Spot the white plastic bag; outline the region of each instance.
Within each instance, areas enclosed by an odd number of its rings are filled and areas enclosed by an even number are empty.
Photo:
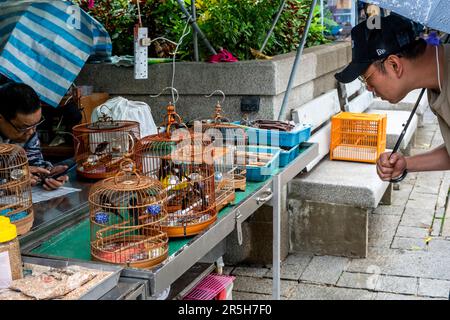
[[[101,105],[95,108],[91,116],[91,121],[96,122],[99,118],[104,113],[112,117],[113,120],[124,120],[137,121],[140,125],[140,135],[143,137],[157,133],[157,128],[153,119],[149,105],[144,102],[129,100],[119,96],[110,99]]]

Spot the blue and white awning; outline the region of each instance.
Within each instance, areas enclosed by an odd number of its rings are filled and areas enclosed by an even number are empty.
[[[0,73],[17,82],[25,83],[33,87],[43,102],[56,107],[70,87],[87,60],[91,55],[104,56],[110,56],[112,49],[111,40],[107,32],[101,24],[71,2],[62,0],[0,0]]]

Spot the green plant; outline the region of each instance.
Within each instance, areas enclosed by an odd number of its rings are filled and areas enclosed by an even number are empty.
[[[108,32],[111,38],[113,47],[113,54],[120,55],[131,54],[133,51],[133,28],[137,20],[136,10],[136,6],[128,0],[95,0],[94,6],[90,8],[90,4],[89,0],[74,0],[80,7],[103,24],[103,25]]]
[[[285,8],[279,22],[276,26],[272,42],[268,45],[267,52],[273,55],[281,53],[285,53],[296,50],[299,44],[305,28],[312,0],[288,0]],[[313,20],[312,20],[306,44],[306,47],[310,47],[328,42],[324,37],[322,31],[325,29],[321,26],[320,15],[320,8],[316,6],[313,13]]]
[[[203,14],[199,21],[199,26],[205,33],[212,44],[216,47],[223,47],[231,52],[241,60],[247,60],[251,58],[250,48],[259,49],[267,32],[270,28],[273,16],[276,12],[277,6],[268,4],[273,1],[242,0],[238,1],[232,0],[203,0]]]
[[[279,5],[278,1],[268,0],[196,0],[197,16],[197,23],[213,47],[217,48],[224,47],[241,60],[253,59],[249,48],[256,49],[260,48],[271,25]],[[103,24],[110,34],[113,42],[113,54],[120,55],[133,53],[133,26],[138,22],[136,0],[96,0],[93,8],[88,8],[88,0],[75,0],[87,11]],[[295,50],[299,44],[301,39],[312,0],[288,0],[287,4],[277,25],[265,48],[264,53],[270,55],[285,53]],[[149,37],[154,39],[162,36],[176,42],[179,41],[186,24],[186,20],[175,0],[140,0],[142,21],[143,25],[149,28]],[[328,42],[323,35],[324,28],[320,24],[320,9],[316,7],[306,46],[312,46]],[[186,60],[193,60],[192,32],[184,38],[183,43],[179,48],[177,57]],[[210,54],[199,38],[200,55],[203,60],[207,59]],[[185,6],[189,9],[191,4],[190,0],[184,0]],[[148,53],[152,56],[156,53],[153,45]]]

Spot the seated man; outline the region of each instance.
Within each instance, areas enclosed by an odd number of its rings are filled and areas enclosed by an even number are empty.
[[[59,188],[68,180],[68,176],[62,176],[56,179],[46,178],[42,181],[40,176],[57,174],[67,169],[67,166],[54,166],[49,162],[44,160],[41,152],[39,139],[35,128],[44,121],[41,114],[41,109],[39,97],[31,87],[25,84],[10,82],[0,86],[0,143],[9,143],[18,144],[24,148],[27,154],[30,168],[32,184],[33,186],[41,182],[43,182],[43,188],[47,190],[53,190]]]

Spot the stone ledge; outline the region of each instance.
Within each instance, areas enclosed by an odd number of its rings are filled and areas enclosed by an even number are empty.
[[[370,164],[341,161],[331,161],[328,159],[323,159],[312,171],[298,177],[291,182],[289,198],[315,201],[323,203],[329,203],[349,205],[361,208],[376,208],[389,186],[389,183],[381,181],[376,173],[376,168],[374,164]]]
[[[187,95],[208,94],[219,88],[226,88],[226,93],[230,95],[278,95],[286,90],[286,89],[296,52],[276,56],[271,60],[254,60],[215,64],[203,62],[177,62],[175,87],[183,94]],[[134,94],[156,94],[165,86],[171,84],[172,68],[171,63],[149,65],[148,72],[150,78],[143,80],[135,80],[133,67],[117,67],[110,64],[86,64],[75,81],[78,84],[88,84],[93,85],[96,91],[108,91],[111,95]],[[350,42],[338,42],[305,49],[293,87],[301,85],[345,66],[349,61],[346,52]]]

